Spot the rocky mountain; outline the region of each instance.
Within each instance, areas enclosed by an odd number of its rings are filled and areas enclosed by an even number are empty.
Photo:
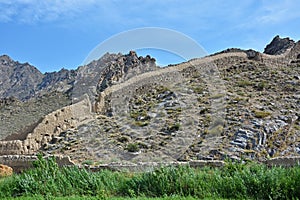
[[[68,155],[76,162],[81,163],[87,160],[97,163],[126,162],[132,163],[154,161],[216,160],[231,159],[239,159],[264,160],[272,157],[300,155],[300,42],[295,42],[289,39],[276,36],[262,53],[252,50],[229,49],[207,57],[161,68],[156,67],[155,60],[149,56],[140,58],[133,51],[126,55],[118,54],[107,54],[98,60],[72,71],[64,70],[54,73],[42,74],[36,83],[33,91],[25,98],[4,98],[0,104],[1,130],[2,139],[7,138],[0,142],[1,154],[35,154],[40,151],[45,154]],[[39,117],[23,123],[21,117],[29,119],[37,113]],[[16,125],[20,129],[13,129]]]
[[[43,74],[39,70],[32,66],[27,63],[21,63],[14,61],[6,55],[0,56],[0,72],[1,76],[0,81],[1,86],[0,89],[0,94],[2,98],[10,97],[13,96],[19,99],[27,99],[34,95],[39,83],[43,80]]]
[[[0,81],[1,85],[0,90],[1,97],[0,102],[0,140],[12,134],[15,135],[18,133],[26,134],[31,128],[46,115],[60,108],[71,104],[78,101],[83,94],[88,94],[90,99],[94,102],[97,94],[96,90],[118,83],[120,83],[135,75],[148,71],[156,70],[155,60],[149,56],[138,58],[134,51],[126,55],[118,54],[106,54],[98,60],[96,60],[85,66],[81,66],[74,70],[61,69],[61,71],[42,74],[37,68],[26,63],[23,64],[15,61],[5,55],[0,57],[1,64],[0,67],[1,72]]]

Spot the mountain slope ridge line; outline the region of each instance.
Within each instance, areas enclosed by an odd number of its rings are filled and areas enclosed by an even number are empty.
[[[229,57],[236,57],[247,58],[247,54],[244,52],[235,52],[233,53],[224,53],[216,55],[204,57],[205,58],[196,58],[173,66],[162,68],[158,70],[144,73],[134,77],[121,84],[114,85],[106,89],[103,93],[105,96],[108,95],[121,88],[128,85],[133,84],[143,79],[143,78],[147,78],[164,73],[176,71],[180,71],[187,68],[191,66],[195,66],[201,64],[214,62],[216,60]],[[290,53],[291,49],[288,49],[285,53],[278,55],[270,55],[263,53],[259,53],[262,57],[264,59],[272,59],[284,58]]]

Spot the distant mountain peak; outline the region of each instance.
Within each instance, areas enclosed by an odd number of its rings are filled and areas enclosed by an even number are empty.
[[[14,61],[7,55],[1,55],[0,58],[0,64],[5,65],[9,64],[7,63],[16,62]]]

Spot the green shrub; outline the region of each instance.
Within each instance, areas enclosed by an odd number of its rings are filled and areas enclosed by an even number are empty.
[[[258,83],[256,88],[258,89],[256,90],[262,91],[263,90],[268,86],[266,82],[265,81],[261,81],[263,82]]]
[[[56,163],[54,157],[46,160],[41,157],[39,157],[38,161],[34,163],[35,168],[24,173],[20,175],[16,175],[14,178],[14,182],[15,186],[11,194],[19,196],[32,196],[37,194],[47,196],[45,195],[58,196],[64,196],[83,195],[92,196],[103,195],[103,191],[109,191],[110,193],[114,193],[119,184],[122,184],[122,179],[126,177],[120,175],[120,174],[105,170],[98,173],[92,173],[85,169],[80,169],[77,167],[69,167],[59,168]]]
[[[245,87],[253,85],[251,84],[253,83],[247,80],[240,80],[242,81],[238,81],[237,84],[238,87]]]
[[[90,160],[86,160],[82,162],[82,165],[93,165],[94,163],[94,161]]]
[[[300,197],[300,166],[288,168],[275,167],[267,168],[266,166],[252,163],[232,162],[227,162],[225,166],[221,168],[205,168],[195,169],[187,166],[169,167],[162,167],[150,172],[136,173],[115,172],[104,170],[97,172],[91,172],[85,169],[80,169],[76,167],[69,167],[59,168],[55,162],[55,158],[45,159],[39,157],[39,160],[34,164],[35,168],[26,172],[2,179],[0,179],[0,199],[18,196],[26,196],[34,198],[38,195],[46,199],[60,197],[83,196],[101,199],[108,199],[121,196],[130,197],[168,197],[175,196],[179,198],[194,197],[197,199],[206,198],[216,199],[220,198],[233,199],[296,199]]]
[[[254,112],[255,117],[260,118],[264,118],[269,116],[272,114],[270,112],[257,110],[255,111]]]
[[[138,152],[140,149],[138,143],[129,143],[126,148],[129,152]]]

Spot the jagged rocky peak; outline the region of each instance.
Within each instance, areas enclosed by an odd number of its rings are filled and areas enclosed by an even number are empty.
[[[76,71],[76,77],[72,91],[72,100],[77,101],[84,94],[88,94],[93,104],[93,100],[98,93],[103,91],[107,88],[113,85],[123,82],[128,79],[140,74],[158,69],[156,65],[156,60],[148,55],[146,57],[140,56],[139,57],[135,51],[131,51],[127,54],[116,53],[107,53],[103,55],[100,59],[93,61],[86,65],[79,67]]]
[[[120,53],[116,54],[114,53],[110,53],[108,52],[106,53],[100,58],[96,60],[91,61],[91,62],[86,65],[82,66],[81,65],[78,69],[79,72],[82,68],[84,68],[88,67],[89,69],[94,68],[98,68],[104,64],[104,63],[108,63],[112,61],[117,59],[119,57],[123,55]]]
[[[286,51],[287,50],[291,48],[295,45],[295,41],[287,37],[288,38],[281,38],[277,35],[271,42],[271,43],[267,45],[264,51],[264,53],[271,55],[279,55],[285,53]]]
[[[133,77],[140,74],[158,69],[156,65],[156,60],[149,55],[145,57],[141,56],[138,57],[136,52],[131,50],[128,54],[124,55],[117,54],[120,56],[108,63],[108,65],[104,68],[102,73],[101,74],[97,87],[98,92],[103,92],[106,88],[111,86],[117,83],[120,83]]]
[[[63,84],[67,85],[72,83],[71,82],[75,80],[76,76],[76,71],[74,70],[69,70],[62,68],[60,71],[56,72],[48,72],[44,74],[44,77],[42,81],[38,86],[38,88],[39,90],[44,89],[48,87],[53,87],[57,86],[58,82],[59,84]]]
[[[13,96],[17,98],[22,100],[30,98],[35,92],[36,87],[42,79],[43,75],[38,69],[31,65],[27,63],[20,63],[11,59],[8,55],[4,55],[0,57],[0,75],[1,73],[0,80],[1,84],[0,93],[1,98],[4,98]]]
[[[3,65],[5,65],[9,63],[10,62],[12,62],[12,59],[7,55],[4,55],[0,56],[0,63]]]

